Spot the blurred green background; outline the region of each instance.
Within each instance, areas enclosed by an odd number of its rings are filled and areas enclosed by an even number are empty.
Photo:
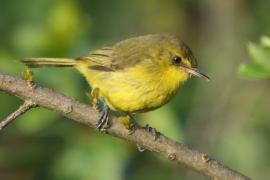
[[[24,57],[77,57],[97,48],[108,45],[132,36],[164,32],[178,35],[192,48],[202,70],[208,73],[211,78],[209,83],[193,77],[179,92],[172,102],[158,110],[136,116],[140,124],[149,124],[168,136],[206,153],[227,165],[255,179],[268,179],[270,175],[270,85],[269,80],[244,76],[243,69],[247,65],[242,65],[239,76],[238,71],[240,64],[253,61],[246,48],[249,41],[258,43],[261,35],[269,35],[270,29],[270,0],[229,0],[225,1],[207,0],[202,1],[196,0],[136,0],[131,1],[121,0],[35,0],[0,0],[0,72],[20,76],[24,68],[17,60]],[[62,117],[58,114],[39,108],[26,113],[0,133],[0,179],[18,180],[45,179],[55,180],[62,179],[102,180],[169,179],[208,179],[182,166],[178,165],[147,151],[139,153],[134,145],[112,137],[98,133],[84,126]],[[34,70],[35,80],[38,84],[52,88],[85,103],[89,103],[84,92],[90,91],[85,81],[76,70],[70,69],[45,68]],[[0,92],[0,119],[4,118],[18,107],[22,102],[16,98]]]

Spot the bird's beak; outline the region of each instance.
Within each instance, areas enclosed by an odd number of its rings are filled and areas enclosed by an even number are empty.
[[[183,67],[187,72],[191,74],[206,80],[209,81],[210,79],[206,74],[202,72],[197,68],[195,68]]]

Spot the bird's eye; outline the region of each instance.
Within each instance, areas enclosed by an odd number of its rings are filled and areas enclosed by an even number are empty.
[[[181,57],[177,56],[173,56],[172,58],[172,62],[176,65],[180,65],[182,61]]]

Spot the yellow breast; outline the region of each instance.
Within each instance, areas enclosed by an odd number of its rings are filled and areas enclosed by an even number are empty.
[[[127,69],[113,72],[106,72],[91,70],[82,66],[78,68],[81,73],[85,76],[88,82],[92,88],[99,88],[100,92],[100,96],[104,98],[109,107],[114,110],[119,111],[131,113],[144,112],[155,109],[163,105],[169,101],[175,94],[178,88],[188,77],[187,73],[179,73],[179,71],[172,69],[161,69],[158,67],[153,68],[153,65],[150,69],[142,65],[138,65]]]

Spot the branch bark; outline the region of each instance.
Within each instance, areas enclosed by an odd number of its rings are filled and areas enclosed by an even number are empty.
[[[118,120],[117,122],[117,117],[111,117],[112,125],[106,132],[111,135],[134,143],[151,151],[153,151],[175,162],[183,164],[196,171],[202,174],[210,177],[214,179],[230,179],[245,180],[250,178],[235,171],[223,165],[217,161],[211,158],[206,154],[189,148],[183,144],[174,141],[163,135],[160,135],[158,139],[154,141],[153,135],[140,126],[136,129],[134,133],[130,134]],[[73,99],[47,88],[39,86],[31,87],[25,80],[5,74],[0,73],[0,90],[9,94],[17,97],[25,101],[30,101],[41,107],[57,112],[70,119],[88,126],[94,128],[100,115],[95,109],[88,105],[79,102]]]

